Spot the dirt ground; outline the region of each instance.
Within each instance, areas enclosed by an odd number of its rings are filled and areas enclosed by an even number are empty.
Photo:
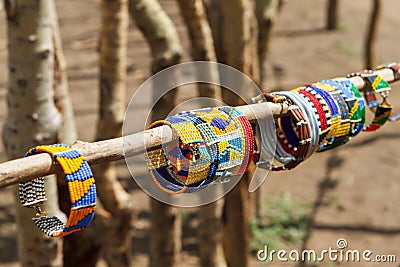
[[[397,263],[362,263],[363,266],[400,266],[400,171],[400,123],[391,123],[376,133],[362,133],[346,145],[335,150],[315,155],[293,171],[271,174],[262,189],[264,201],[287,191],[296,202],[316,206],[311,215],[316,220],[306,247],[318,251],[331,247],[336,248],[336,242],[340,237],[347,240],[349,249],[370,250],[375,254],[397,255]],[[299,85],[337,76],[362,69],[363,41],[372,1],[359,0],[341,1],[341,25],[338,31],[330,32],[324,31],[325,13],[325,1],[304,0],[300,1],[288,1],[279,20],[268,61],[266,83],[264,89],[271,90],[275,88],[290,89]],[[80,140],[91,141],[95,135],[95,125],[98,102],[98,67],[97,56],[98,30],[100,25],[98,0],[58,0],[57,5],[68,68],[70,85]],[[133,226],[133,266],[148,266],[148,197],[133,182],[123,162],[119,162],[118,169],[121,180],[131,194],[139,215]],[[385,0],[382,15],[377,46],[378,62],[400,61],[400,33],[398,29],[400,25],[400,0]],[[19,266],[16,251],[14,212],[15,203],[12,188],[0,189],[0,266]],[[136,26],[132,23],[129,34],[127,102],[143,81],[149,76],[150,56],[148,47]],[[7,61],[5,18],[3,9],[0,14],[0,127],[6,116]],[[189,225],[184,229],[182,266],[198,266],[194,228]],[[177,26],[186,52],[184,60],[189,61],[189,48],[188,39],[175,3],[171,0],[161,0]],[[391,102],[400,109],[400,82],[392,86]],[[359,266],[360,263],[336,263],[324,262],[317,266]],[[253,253],[251,266],[264,266]],[[7,160],[0,144],[0,161]],[[285,266],[291,264],[274,262],[270,266]],[[183,91],[182,98],[191,95]]]

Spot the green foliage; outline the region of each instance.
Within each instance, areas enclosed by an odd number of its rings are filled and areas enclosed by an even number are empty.
[[[306,232],[307,222],[307,205],[300,205],[292,200],[289,194],[283,194],[270,200],[266,205],[266,209],[261,211],[261,219],[254,218],[250,220],[250,227],[252,235],[250,246],[251,252],[256,252],[261,249],[267,244],[269,248],[278,250],[286,247],[295,245],[296,246],[301,245],[302,240]]]
[[[343,23],[340,23],[338,26],[338,30],[343,33],[348,33],[350,30],[349,26]]]

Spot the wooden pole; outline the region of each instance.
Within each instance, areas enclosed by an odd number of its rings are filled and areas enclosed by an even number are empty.
[[[71,146],[78,150],[88,162],[90,164],[96,164],[114,161],[144,153],[148,149],[152,149],[176,140],[177,137],[168,126],[163,126],[122,137],[91,143],[78,141]],[[43,176],[56,173],[59,169],[56,162],[47,154],[39,154],[28,157],[16,159],[6,162],[0,164],[0,188],[15,184]],[[257,104],[246,105],[237,107],[251,121],[258,119],[268,118],[270,115],[267,111],[266,105],[268,105],[275,118],[286,114],[288,109],[287,105],[276,104],[272,103],[261,103]],[[387,82],[396,82],[393,73],[390,69],[384,69],[374,72],[384,78]],[[358,77],[352,77],[351,80],[357,88],[364,89],[364,82],[362,78]]]

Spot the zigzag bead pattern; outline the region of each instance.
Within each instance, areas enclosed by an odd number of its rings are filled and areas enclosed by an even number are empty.
[[[40,206],[46,200],[45,196],[44,179],[43,177],[30,181],[20,183],[19,188],[20,200],[23,206],[36,209],[38,213],[36,218],[33,218],[34,223],[47,235],[53,237],[58,237],[65,236],[71,233],[82,230],[89,225],[93,218],[96,204],[96,187],[92,172],[88,164],[77,150],[71,149],[67,144],[56,144],[47,146],[43,145],[32,148],[26,153],[25,157],[40,153],[48,153],[57,161],[63,170],[68,183],[71,205],[70,213],[66,225],[61,220],[54,216],[48,216],[46,212],[42,212]]]

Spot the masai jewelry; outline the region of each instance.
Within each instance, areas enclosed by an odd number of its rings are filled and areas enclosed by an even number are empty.
[[[264,119],[257,119],[257,123],[258,124],[254,125],[255,131],[255,149],[253,160],[257,166],[268,165],[272,164],[275,156],[277,140],[275,120],[272,118],[266,118]],[[274,95],[267,93],[263,93],[253,98],[252,99],[253,103],[261,103],[268,102],[291,105],[290,104],[286,97]],[[291,157],[290,154],[287,161],[290,161]]]
[[[387,101],[388,96],[391,89],[388,83],[380,76],[373,73],[369,71],[363,71],[365,72],[355,73],[350,74],[346,77],[351,77],[358,76],[363,78],[365,85],[363,91],[365,99],[371,111],[374,112],[374,117],[372,121],[369,125],[365,126],[363,130],[367,132],[371,132],[375,131],[381,127],[387,122],[391,115],[392,110],[392,106]],[[380,104],[376,98],[376,94],[380,94],[383,100]]]
[[[241,111],[233,107],[227,106],[222,107],[218,107],[217,109],[227,114],[239,127],[242,137],[242,153],[244,153],[244,158],[242,164],[231,171],[233,175],[238,174],[242,174],[246,172],[252,160],[254,152],[254,136],[253,131],[251,125],[249,121]]]
[[[323,83],[316,83],[312,85],[317,87],[329,93],[332,97],[336,103],[339,109],[340,118],[340,122],[331,137],[333,137],[328,144],[324,149],[329,149],[337,147],[337,146],[345,144],[350,138],[351,123],[350,120],[350,113],[349,108],[346,102],[346,98],[342,92],[342,90],[338,89],[339,85],[333,86],[329,84]]]
[[[200,116],[207,122],[208,122],[211,128],[218,137],[219,141],[218,145],[220,158],[219,163],[217,176],[224,176],[231,175],[230,171],[237,166],[241,166],[244,160],[245,153],[242,141],[244,137],[241,129],[241,125],[236,123],[233,119],[224,112],[219,110],[216,108],[206,108],[193,111],[193,112]]]
[[[276,94],[285,96],[292,100],[293,103],[298,106],[304,115],[307,120],[309,126],[311,142],[307,154],[306,158],[310,157],[314,152],[318,146],[319,139],[319,135],[318,116],[312,111],[312,106],[308,100],[302,96],[296,93],[292,92],[277,92]],[[293,128],[296,132],[297,136],[299,136],[298,127]]]
[[[307,90],[306,91],[307,87],[300,87],[293,90],[292,91],[303,96],[309,103],[313,111],[315,116],[317,116],[317,119],[319,131],[319,139],[318,144],[320,144],[322,140],[324,140],[330,129],[330,123],[328,123],[328,120],[327,115],[330,112],[328,107],[322,103],[320,97],[317,97],[318,95],[311,92]]]
[[[329,148],[329,146],[335,138],[336,132],[338,129],[341,122],[341,118],[338,105],[330,94],[324,90],[318,87],[313,84],[314,85],[306,85],[306,90],[308,90],[317,94],[323,98],[325,102],[328,106],[330,111],[330,116],[327,116],[328,123],[330,129],[324,139],[319,141],[319,146],[316,151],[321,152]]]
[[[312,128],[309,124],[308,118],[304,115],[302,107],[296,105],[292,105],[289,109],[289,115],[292,119],[297,128],[298,134],[298,145],[295,155],[288,155],[279,150],[279,145],[278,143],[276,157],[280,161],[285,160],[284,164],[280,166],[270,164],[266,163],[262,165],[258,164],[258,166],[266,168],[273,171],[278,171],[292,169],[299,165],[307,156],[312,142],[311,134]],[[295,104],[301,101],[294,96],[294,93],[286,92],[277,92],[276,95],[283,96],[288,98]]]
[[[67,223],[65,224],[55,216],[48,216],[46,212],[41,209],[42,203],[47,200],[45,196],[44,177],[37,178],[31,181],[23,182],[19,184],[19,193],[21,202],[23,206],[36,209],[36,218],[33,218],[34,223],[47,235],[53,237],[59,237],[67,235],[74,232],[79,231],[89,225],[93,218],[96,204],[96,187],[92,172],[88,164],[77,150],[72,149],[70,146],[63,144],[57,144],[53,145],[43,145],[32,148],[26,153],[25,157],[41,153],[48,153],[58,162],[65,174],[68,186],[71,203],[71,207]]]
[[[365,113],[365,101],[363,97],[357,87],[347,78],[339,77],[341,78],[336,78],[330,81],[338,83],[343,86],[338,88],[344,91],[343,92],[346,96],[348,105],[349,103],[350,117],[351,127],[350,136],[353,137],[360,133],[364,127],[366,114]],[[356,100],[354,103],[347,99],[351,99],[352,95]]]
[[[376,70],[385,69],[389,69],[393,72],[394,78],[394,80],[399,80],[400,78],[400,64],[398,63],[390,63],[386,65],[377,66]],[[393,122],[400,120],[400,113],[392,113],[389,119],[392,123]]]
[[[162,191],[171,194],[190,193],[196,191],[202,187],[206,180],[207,175],[209,171],[211,159],[205,147],[203,138],[193,123],[187,119],[174,117],[170,117],[165,120],[156,121],[147,128],[150,129],[166,125],[172,128],[179,136],[179,142],[167,145],[158,149],[147,151],[146,156],[147,167],[154,182]]]

